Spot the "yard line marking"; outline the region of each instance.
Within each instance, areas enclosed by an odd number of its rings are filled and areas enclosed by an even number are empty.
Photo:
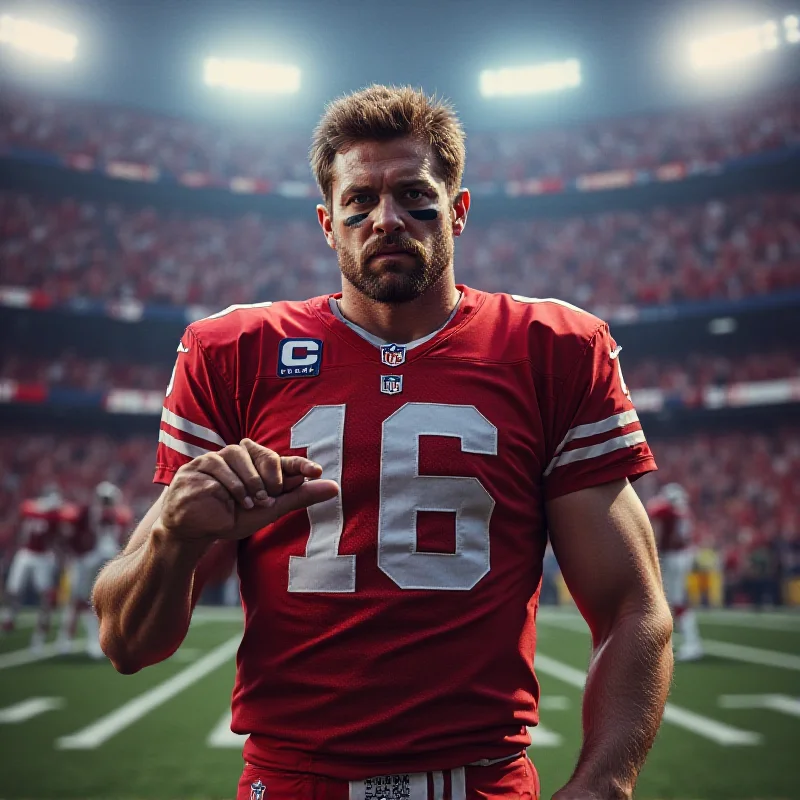
[[[756,733],[736,728],[667,702],[664,712],[663,721],[683,728],[723,746],[755,745],[761,743],[761,736]],[[537,652],[534,661],[534,667],[537,672],[543,673],[581,689],[585,686],[586,677],[584,672]]]
[[[667,703],[664,711],[663,720],[709,739],[723,746],[749,746],[761,744],[762,736],[757,733],[736,728],[675,705]]]
[[[703,645],[706,652],[712,655],[748,663],[800,671],[800,656],[766,649],[715,640],[703,639]],[[541,621],[546,625],[551,625],[568,631],[580,633],[589,633],[588,628],[582,618],[564,615],[560,617],[548,616]]]
[[[793,611],[776,612],[749,610],[721,609],[698,609],[697,613],[701,623],[705,621],[714,624],[759,628],[771,628],[777,630],[800,632],[800,615]]]
[[[733,616],[729,617],[718,614],[711,614],[707,612],[696,612],[701,626],[718,626],[742,628],[760,630],[769,630],[793,633],[800,633],[800,626],[790,619],[776,618],[762,618],[756,612],[747,617]]]
[[[187,668],[155,687],[147,691],[81,730],[73,734],[59,738],[56,742],[57,749],[94,749],[207,675],[230,661],[237,651],[241,637],[237,635],[224,643]]]
[[[194,662],[201,655],[202,650],[198,648],[193,648],[181,647],[171,656],[169,660],[178,663],[183,663]]]
[[[34,697],[26,700],[0,710],[0,724],[11,724],[24,722],[45,712],[63,707],[64,702],[63,698],[51,697]]]
[[[243,609],[240,606],[230,607],[197,606],[193,612],[191,622],[193,624],[205,624],[211,622],[217,622],[244,623]]]
[[[703,639],[703,648],[710,654],[733,660],[773,667],[800,671],[800,656],[749,646],[720,641]]]
[[[543,616],[536,619],[546,625],[550,625],[570,631],[580,633],[584,633],[588,635],[590,631],[586,622],[579,615],[562,615],[558,616]]]
[[[703,624],[758,629],[765,629],[800,633],[800,614],[789,612],[768,612],[695,609],[702,628]],[[588,631],[588,627],[578,612],[571,610],[560,610],[553,608],[544,608],[539,611],[537,618],[540,622],[578,631]]]
[[[224,713],[219,722],[211,732],[208,737],[206,743],[208,747],[219,748],[242,749],[247,736],[234,733],[230,728],[232,715],[230,709]]]
[[[719,705],[724,708],[731,709],[749,709],[760,708],[772,710],[795,717],[800,717],[800,700],[781,694],[761,694],[759,695],[723,695],[718,698]]]
[[[538,710],[566,710],[570,708],[570,702],[569,697],[548,695],[540,698],[538,704]]]
[[[527,728],[532,740],[532,747],[559,747],[563,742],[563,737],[559,734],[541,725]]]
[[[0,655],[0,670],[24,665],[52,658],[62,654],[58,644],[54,642],[42,646],[41,648],[35,651],[28,648],[13,651]],[[81,639],[73,641],[73,652],[85,646],[86,641]]]

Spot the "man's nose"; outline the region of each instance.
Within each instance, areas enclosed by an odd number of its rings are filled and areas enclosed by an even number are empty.
[[[405,225],[402,218],[402,210],[397,204],[393,198],[382,198],[374,213],[374,220],[373,227],[375,232],[383,235],[387,235],[401,232],[405,230]]]

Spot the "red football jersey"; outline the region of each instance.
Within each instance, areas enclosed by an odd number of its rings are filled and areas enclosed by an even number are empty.
[[[90,510],[89,506],[69,503],[61,509],[62,537],[66,551],[72,556],[81,556],[95,549],[97,542],[96,535],[90,520]]]
[[[663,498],[655,497],[647,506],[647,511],[653,527],[658,549],[661,553],[684,550],[691,545],[692,520],[688,511],[677,507]]]
[[[533,668],[535,619],[546,539],[545,501],[586,487],[651,471],[655,464],[619,371],[615,344],[604,322],[567,304],[485,293],[460,286],[464,297],[448,324],[433,336],[405,346],[369,342],[334,313],[328,295],[307,301],[235,307],[190,325],[183,338],[163,410],[155,481],[168,484],[177,469],[194,457],[248,437],[280,453],[308,455],[342,488],[338,498],[287,516],[239,544],[238,565],[246,621],[233,697],[233,731],[249,735],[244,758],[263,766],[355,779],[386,773],[421,772],[511,755],[531,742],[525,727],[536,724],[539,689]]]
[[[23,501],[20,507],[20,530],[19,547],[39,553],[47,552],[53,548],[59,536],[60,513],[58,508],[44,507],[38,500],[33,499]]]

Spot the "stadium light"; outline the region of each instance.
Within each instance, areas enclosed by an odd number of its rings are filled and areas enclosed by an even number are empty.
[[[522,67],[493,70],[483,70],[480,74],[480,92],[485,97],[521,95],[559,91],[574,88],[581,84],[581,71],[580,62],[575,59]]]
[[[222,87],[242,91],[256,93],[291,94],[300,90],[300,71],[296,66],[260,62],[238,59],[208,58],[205,62],[204,76],[206,84],[213,87]]]
[[[78,40],[74,35],[47,25],[9,15],[2,15],[0,19],[0,42],[25,53],[53,60],[69,62],[75,59]]]
[[[768,20],[761,23],[719,33],[692,41],[689,47],[690,64],[696,71],[706,71],[726,67],[739,62],[749,60],[780,47],[781,41],[780,26],[773,20]],[[787,43],[794,43],[800,36],[796,24],[797,18],[789,16],[783,20],[784,38]]]
[[[790,44],[797,44],[800,40],[800,18],[796,15],[789,15],[784,18],[783,22],[784,34],[786,42]]]

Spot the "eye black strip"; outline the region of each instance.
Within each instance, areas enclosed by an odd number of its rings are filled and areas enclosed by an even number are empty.
[[[415,219],[421,221],[432,221],[438,218],[439,213],[437,209],[431,208],[432,209],[414,210],[409,210],[409,214]]]
[[[359,225],[368,217],[368,213],[363,213],[355,215],[346,218],[344,221],[345,226],[351,227],[355,227]]]

